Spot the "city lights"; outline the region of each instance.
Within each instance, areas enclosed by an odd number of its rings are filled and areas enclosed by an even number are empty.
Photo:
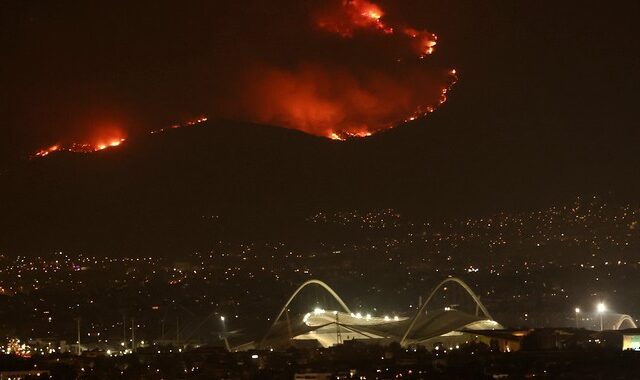
[[[603,331],[603,315],[606,311],[606,307],[604,303],[601,302],[597,304],[597,313],[599,314],[600,318],[600,331]]]

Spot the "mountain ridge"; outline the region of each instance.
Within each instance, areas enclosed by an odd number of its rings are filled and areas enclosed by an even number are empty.
[[[133,137],[120,146],[88,154],[60,152],[24,163],[0,176],[2,200],[0,248],[14,252],[63,249],[111,251],[182,251],[196,249],[218,239],[276,237],[296,232],[295,224],[318,210],[394,208],[402,212],[421,216],[459,215],[518,209],[526,198],[527,207],[532,208],[560,199],[571,199],[577,194],[578,184],[566,185],[556,173],[545,173],[546,165],[529,167],[514,178],[503,179],[497,158],[505,151],[491,153],[479,138],[477,146],[466,149],[445,108],[429,118],[427,127],[419,120],[367,138],[339,142],[277,127],[229,121],[212,121],[200,126],[171,130],[157,135]],[[583,193],[608,191],[594,180],[597,186],[579,188]],[[214,226],[201,222],[208,218],[219,220]]]

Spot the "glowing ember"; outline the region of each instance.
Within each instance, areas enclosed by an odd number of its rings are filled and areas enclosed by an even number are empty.
[[[90,153],[100,151],[110,148],[114,148],[120,145],[126,141],[125,137],[116,139],[112,138],[107,140],[107,142],[85,143],[78,143],[74,142],[69,144],[57,144],[45,149],[42,149],[36,152],[31,158],[44,157],[54,152]]]
[[[204,116],[199,116],[198,118],[190,120],[187,121],[182,124],[174,124],[169,127],[171,129],[178,129],[184,127],[192,126],[196,126],[205,122],[208,121],[208,117]],[[154,130],[149,133],[151,134],[155,134],[165,132],[166,128],[162,128],[160,129]]]
[[[338,133],[333,132],[329,134],[329,137],[330,139],[339,141],[343,141],[346,140],[337,134]]]
[[[58,145],[54,145],[50,147],[45,149],[39,150],[39,151],[35,153],[35,156],[42,157],[46,156],[51,153],[59,150],[60,148],[60,146]]]
[[[372,133],[368,131],[364,130],[359,130],[361,131],[351,131],[335,132],[331,132],[328,137],[332,139],[332,140],[345,141],[350,138],[359,138],[368,137],[372,135]]]
[[[319,27],[334,33],[337,33],[345,37],[351,37],[355,30],[373,27],[386,33],[392,33],[393,29],[380,21],[384,14],[381,8],[375,4],[365,0],[343,0],[339,9],[333,8],[318,15],[316,22]]]
[[[111,138],[107,139],[100,139],[100,141],[95,143],[71,143],[67,145],[59,144],[37,151],[31,158],[44,157],[54,152],[91,153],[117,147],[123,144],[127,140],[124,138]],[[177,124],[170,126],[170,129],[183,128],[181,127],[195,126],[205,122],[209,119],[203,115],[195,119],[187,121],[182,124]],[[163,132],[167,129],[164,128],[152,131],[149,134],[154,134]]]
[[[412,43],[413,48],[420,56],[422,58],[433,53],[437,44],[437,36],[434,34],[427,31],[419,31],[415,29],[407,27],[403,29],[403,33],[407,36],[413,40]]]

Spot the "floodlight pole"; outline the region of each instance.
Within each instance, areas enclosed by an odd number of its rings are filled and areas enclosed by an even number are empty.
[[[81,319],[79,316],[76,320],[77,324],[77,336],[78,352],[78,356],[82,355],[81,354],[81,334],[80,323]]]

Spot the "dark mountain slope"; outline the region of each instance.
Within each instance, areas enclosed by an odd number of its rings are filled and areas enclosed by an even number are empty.
[[[75,249],[107,253],[168,253],[205,247],[218,239],[295,237],[300,220],[317,210],[395,208],[418,217],[468,214],[532,208],[585,193],[612,193],[623,198],[634,197],[639,179],[619,173],[633,173],[639,162],[612,147],[610,152],[594,155],[594,148],[606,142],[590,143],[587,137],[582,145],[571,148],[555,142],[543,145],[539,151],[521,150],[518,139],[507,139],[481,123],[474,129],[458,127],[449,120],[473,121],[457,109],[455,102],[429,117],[428,126],[406,125],[367,139],[337,142],[279,128],[232,122],[213,122],[197,127],[179,129],[156,135],[134,137],[119,147],[91,154],[59,153],[18,165],[2,175],[0,249],[16,253],[60,249]]]

